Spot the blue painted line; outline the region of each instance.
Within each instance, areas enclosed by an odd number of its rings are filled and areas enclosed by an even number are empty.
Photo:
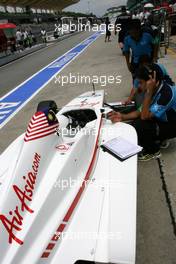
[[[3,97],[0,101],[0,129],[21,109],[42,89],[45,87],[48,82],[52,79],[64,68],[79,55],[98,38],[101,34],[101,32],[97,32],[69,51],[65,54],[60,57],[43,69],[19,86]]]

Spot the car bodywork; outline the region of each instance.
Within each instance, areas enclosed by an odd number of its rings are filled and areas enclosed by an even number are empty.
[[[120,135],[136,144],[137,138],[134,128],[127,124],[121,123],[112,125],[110,121],[102,117],[104,97],[104,91],[97,91],[83,94],[75,99],[63,108],[53,118],[53,110],[49,112],[47,108],[41,105],[30,121],[26,132],[13,142],[0,157],[0,189],[1,193],[0,204],[0,264],[19,264],[48,263],[73,264],[79,261],[91,261],[91,263],[100,263],[135,264],[136,234],[136,210],[137,176],[137,157],[134,156],[122,162],[101,149],[101,144]]]

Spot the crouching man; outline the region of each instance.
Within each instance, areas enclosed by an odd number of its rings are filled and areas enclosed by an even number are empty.
[[[176,137],[176,86],[171,86],[164,81],[163,80],[163,76],[156,66],[152,65],[149,67],[145,66],[140,68],[137,73],[137,77],[140,83],[140,86],[145,93],[145,97],[142,106],[136,111],[132,112],[128,114],[123,114],[115,112],[111,112],[109,115],[109,119],[114,123],[124,121],[133,120],[132,124],[137,132],[139,143],[143,148],[143,152],[139,156],[139,161],[147,161],[161,156],[160,149],[162,144],[165,140],[170,139]]]

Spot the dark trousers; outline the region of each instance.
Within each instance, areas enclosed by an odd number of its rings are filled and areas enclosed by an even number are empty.
[[[158,152],[160,148],[159,140],[160,142],[164,140],[169,139],[176,137],[176,121],[170,122],[162,122],[155,120],[150,120],[152,121],[137,119],[132,124],[136,131],[137,132],[139,145],[142,146],[145,151],[150,154]]]
[[[121,30],[120,32],[119,30],[119,34],[118,41],[120,44],[121,42],[124,43],[124,40],[127,34],[126,31]]]

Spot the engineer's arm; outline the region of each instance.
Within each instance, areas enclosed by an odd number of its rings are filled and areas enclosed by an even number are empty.
[[[108,114],[108,118],[112,121],[112,123],[122,122],[125,121],[134,120],[140,117],[141,114],[140,111],[134,111],[132,112],[127,114],[123,114],[118,112],[112,112]]]
[[[148,92],[147,90],[143,104],[141,115],[141,119],[144,120],[151,120],[154,116],[152,112],[150,112],[150,106],[152,102],[153,93],[152,92]]]

